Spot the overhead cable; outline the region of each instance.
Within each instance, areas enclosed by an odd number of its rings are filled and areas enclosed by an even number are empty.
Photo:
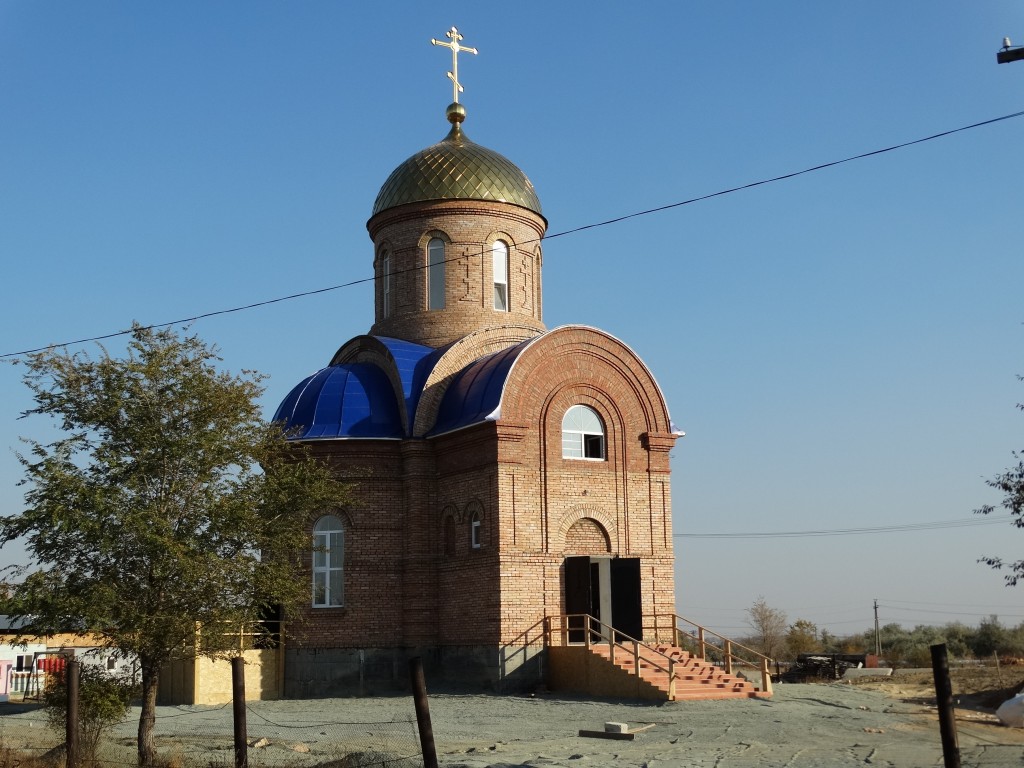
[[[942,521],[926,522],[897,525],[815,530],[789,531],[735,532],[699,533],[681,533],[673,534],[673,538],[714,539],[733,539],[788,538],[834,536],[859,535],[919,531],[978,526],[985,525],[1004,524],[1015,519],[1012,515],[990,516]]]
[[[850,162],[883,154],[1007,120],[1024,116],[1023,110],[1017,112],[955,128],[917,139],[866,152],[792,172],[728,188],[704,195],[640,211],[546,235],[542,238],[522,241],[519,245],[562,237],[644,216],[658,213],[752,188],[790,179]],[[296,293],[216,311],[212,311],[170,321],[140,326],[145,330],[186,324],[216,316],[244,311],[268,305],[333,291],[373,281],[377,277],[365,277],[332,286]],[[40,352],[53,347],[63,347],[118,337],[132,333],[131,328],[74,340],[50,344],[36,348],[0,354],[0,359],[20,356]],[[395,270],[391,274],[426,269],[426,264],[403,270]]]

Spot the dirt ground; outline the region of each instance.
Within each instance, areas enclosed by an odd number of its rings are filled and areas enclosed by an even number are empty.
[[[931,672],[899,672],[893,677],[818,684],[779,684],[772,699],[661,703],[597,700],[552,694],[523,697],[436,695],[429,702],[439,761],[446,768],[546,768],[710,766],[717,768],[798,768],[802,766],[883,766],[921,768],[943,765]],[[384,758],[389,768],[406,768],[414,763],[399,758],[418,751],[412,700],[406,697],[249,703],[248,728],[252,766],[309,766],[330,764],[334,768],[368,765],[345,755]],[[1024,670],[1004,670],[998,677],[994,670],[954,670],[953,683],[962,766],[1024,766],[1024,729],[1005,728],[994,718],[994,708],[1024,684]],[[231,764],[231,706],[219,708],[161,707],[157,727],[161,748],[175,764],[225,767]],[[46,732],[39,710],[0,704],[0,740],[5,746],[42,748]],[[624,722],[637,732],[632,742],[580,737],[579,730],[603,731],[605,722]],[[119,726],[111,742],[120,748],[125,763],[131,762],[135,721]]]
[[[1024,666],[1005,666],[998,670],[993,667],[966,667],[951,668],[951,680],[956,706],[963,709],[993,712],[1002,703],[1022,690],[1024,686]],[[894,676],[877,678],[867,677],[852,680],[853,684],[875,690],[881,691],[894,698],[934,704],[935,700],[933,673],[929,670],[897,670]]]

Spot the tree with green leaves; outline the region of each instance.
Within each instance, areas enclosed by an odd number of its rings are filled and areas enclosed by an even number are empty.
[[[790,625],[786,637],[786,645],[789,655],[794,658],[801,654],[818,653],[822,651],[822,645],[819,640],[817,625],[807,619],[799,619]]]
[[[250,624],[270,605],[295,605],[308,595],[309,585],[300,568],[301,554],[311,547],[307,524],[313,516],[348,502],[348,491],[325,466],[287,440],[279,425],[264,422],[256,400],[262,392],[262,376],[247,370],[238,376],[217,370],[217,351],[194,336],[134,326],[125,356],[118,359],[102,348],[96,357],[55,348],[26,357],[24,380],[33,393],[34,406],[22,415],[51,417],[61,432],[53,442],[25,441],[31,449],[20,457],[25,473],[26,510],[0,519],[0,544],[24,544],[35,563],[17,569],[8,581],[20,581],[0,606],[1,612],[27,620],[21,635],[42,635],[71,630],[92,633],[121,654],[137,658],[141,673],[142,707],[138,732],[139,764],[151,766],[156,757],[153,728],[160,670],[173,655],[194,646],[197,628],[204,628],[200,654],[225,655],[229,650],[218,642],[226,627]]]
[[[989,486],[1005,494],[1000,506],[1010,513],[1013,519],[1012,524],[1019,528],[1024,528],[1024,452],[1013,451],[1012,455],[1017,462],[1016,466],[1011,467],[1001,474],[986,481]],[[978,560],[997,570],[1007,567],[1010,572],[1004,575],[1007,586],[1015,586],[1024,576],[1024,558],[1008,563],[998,556],[984,556]],[[985,505],[974,511],[979,514],[991,514],[995,509],[995,505]],[[1017,403],[1017,408],[1024,411],[1024,403]],[[1019,380],[1024,381],[1024,376],[1018,376]]]

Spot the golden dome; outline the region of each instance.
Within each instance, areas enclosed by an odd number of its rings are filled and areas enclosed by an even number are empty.
[[[466,114],[461,104],[451,104],[448,109],[448,118],[453,128],[443,140],[413,155],[397,167],[384,183],[374,203],[372,215],[404,204],[437,200],[479,200],[511,203],[541,214],[541,205],[532,184],[523,172],[504,156],[469,140],[462,131],[460,125]]]

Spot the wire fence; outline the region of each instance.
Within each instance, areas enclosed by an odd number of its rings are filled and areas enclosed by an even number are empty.
[[[424,764],[411,696],[395,699],[395,718],[387,721],[363,721],[346,716],[346,699],[252,702],[245,706],[249,768],[307,768],[329,765],[333,768],[423,768]],[[233,710],[231,704],[217,707],[185,706],[159,706],[154,731],[159,768],[230,768],[235,765]],[[0,705],[0,768],[32,768],[65,764],[64,732],[50,727],[45,709],[40,704]],[[137,734],[140,711],[136,705],[123,722],[108,729],[93,750],[83,743],[78,768],[109,768],[138,765]]]

